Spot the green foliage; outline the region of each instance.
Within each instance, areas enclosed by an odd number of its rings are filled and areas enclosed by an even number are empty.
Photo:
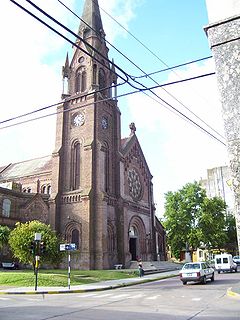
[[[10,229],[6,226],[4,226],[0,225],[0,248],[2,248],[4,244],[7,244],[8,242],[9,237],[10,233]]]
[[[180,258],[180,252],[188,246],[193,250],[203,244],[210,248],[220,247],[226,241],[225,222],[224,216],[225,218],[226,203],[220,198],[207,199],[206,192],[199,183],[195,182],[186,184],[184,187],[176,192],[168,192],[165,196],[165,204],[164,225],[166,229],[168,238],[168,242],[175,257]]]
[[[233,252],[237,253],[237,246],[238,248],[237,242],[237,238],[236,223],[235,216],[231,214],[227,214],[225,218],[225,226],[226,224],[225,231],[226,237],[227,239],[224,245],[224,249],[225,248],[227,252]]]
[[[210,199],[205,197],[202,208],[202,212],[201,216],[199,220],[199,227],[202,231],[202,241],[208,249],[215,248],[222,248],[227,239],[225,228],[225,219],[226,205],[224,201],[219,198],[215,197]]]
[[[46,246],[46,252],[41,256],[40,263],[55,265],[59,263],[61,259],[61,255],[59,252],[59,246],[60,242],[54,231],[50,227],[50,226],[35,220],[25,223],[17,223],[15,229],[11,231],[9,238],[9,244],[14,256],[22,263],[27,263],[34,264],[34,256],[29,250],[31,242],[34,240],[35,233],[41,233],[41,241],[45,242]]]

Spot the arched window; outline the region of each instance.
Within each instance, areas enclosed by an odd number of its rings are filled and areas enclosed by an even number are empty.
[[[46,194],[46,185],[43,185],[42,188],[42,193],[45,194]]]
[[[47,194],[51,194],[51,185],[48,185],[47,188]]]
[[[76,244],[77,249],[81,249],[79,247],[79,231],[78,229],[74,229],[73,231],[72,229],[71,242]]]
[[[94,85],[97,84],[97,66],[95,63],[93,66],[93,83]]]
[[[86,82],[87,76],[86,71],[83,71],[82,74],[82,79],[81,92],[84,92],[86,89]]]
[[[116,244],[115,239],[116,237],[114,235],[114,229],[111,223],[108,223],[107,229],[108,235],[108,253],[110,254],[114,252],[116,247],[115,244]]]
[[[30,186],[27,190],[27,193],[31,193],[31,189]]]
[[[101,68],[99,70],[99,89],[103,89],[106,88],[106,78],[104,70]],[[104,94],[105,94],[105,90],[101,93]]]
[[[80,185],[80,144],[79,142],[75,142],[72,149],[71,160],[71,189],[74,190],[79,189]]]
[[[109,170],[109,149],[107,144],[105,144],[103,149],[104,155],[104,191],[107,192],[109,191],[109,175],[110,177]]]
[[[81,74],[79,73],[77,73],[75,79],[75,92],[79,92],[80,90],[81,76]]]
[[[11,201],[8,199],[4,199],[3,201],[2,212],[2,216],[5,217],[10,217]]]
[[[75,92],[84,92],[86,90],[87,78],[87,74],[84,68],[85,67],[82,67],[78,69],[76,73],[75,80]]]

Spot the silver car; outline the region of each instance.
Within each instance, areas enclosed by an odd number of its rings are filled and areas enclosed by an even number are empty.
[[[180,271],[179,273],[180,277],[180,279],[185,286],[189,281],[199,282],[203,284],[206,284],[207,280],[209,279],[214,282],[214,269],[210,267],[208,263],[206,262],[189,262],[191,263],[186,263]]]

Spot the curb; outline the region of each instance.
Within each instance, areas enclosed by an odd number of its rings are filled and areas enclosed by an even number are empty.
[[[88,292],[103,291],[120,288],[122,287],[126,287],[144,283],[157,281],[160,280],[170,278],[178,276],[173,274],[169,275],[158,277],[151,279],[144,279],[140,281],[127,283],[123,283],[114,285],[110,285],[105,287],[96,288],[82,289],[73,289],[59,290],[39,291],[0,291],[0,295],[26,295],[43,294],[41,295],[48,294],[57,294],[78,293],[83,293]]]
[[[227,291],[227,296],[232,297],[234,297],[240,299],[240,294],[233,291],[232,292],[232,288],[229,288]]]

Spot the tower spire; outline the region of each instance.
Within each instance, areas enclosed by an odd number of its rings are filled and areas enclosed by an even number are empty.
[[[82,20],[84,21],[81,21],[79,30],[79,34],[84,36],[85,38],[93,35],[103,37],[105,36],[103,29],[103,26],[101,18],[98,0],[85,0],[84,9],[83,8]]]

